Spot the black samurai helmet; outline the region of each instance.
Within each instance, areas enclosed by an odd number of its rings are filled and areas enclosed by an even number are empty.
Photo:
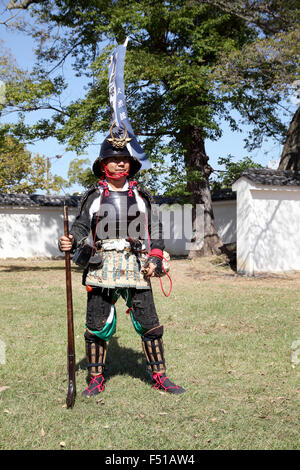
[[[130,168],[129,177],[131,177],[137,173],[140,169],[142,165],[140,161],[136,158],[131,155],[126,145],[133,139],[127,137],[127,129],[124,123],[122,123],[123,129],[121,127],[117,127],[115,123],[113,123],[110,129],[110,133],[104,140],[101,146],[99,157],[95,161],[92,168],[93,172],[97,177],[101,178],[104,173],[101,168],[101,162],[105,160],[106,158],[114,156],[115,157],[123,157],[125,156],[130,158]]]

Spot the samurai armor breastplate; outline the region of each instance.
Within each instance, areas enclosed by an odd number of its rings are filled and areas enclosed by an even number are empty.
[[[126,238],[128,236],[135,239],[144,238],[145,232],[145,214],[140,214],[134,193],[130,197],[127,191],[109,191],[108,195],[104,194],[102,200],[99,213],[94,215],[92,223],[92,231],[96,230],[97,240]]]

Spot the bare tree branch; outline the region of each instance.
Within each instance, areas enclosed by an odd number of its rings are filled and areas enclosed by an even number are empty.
[[[60,109],[48,103],[43,103],[41,104],[36,106],[30,105],[32,106],[24,106],[20,105],[15,107],[15,108],[10,107],[12,108],[3,111],[2,115],[5,116],[18,112],[30,112],[44,110],[51,110],[56,111],[56,112],[65,116],[70,117],[71,115],[62,109]]]
[[[50,71],[47,72],[47,75],[49,75],[55,70],[63,63],[64,63],[66,59],[79,44],[80,46],[81,40],[81,38],[78,42],[73,45],[72,45],[71,49],[67,50],[67,51],[63,56]]]
[[[13,19],[19,14],[17,13],[8,18],[4,21],[1,21],[0,24],[5,26],[8,27],[10,26],[9,22]]]

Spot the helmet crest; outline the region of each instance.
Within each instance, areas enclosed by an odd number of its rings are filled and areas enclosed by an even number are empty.
[[[116,122],[114,121],[111,126],[110,131],[111,138],[108,138],[106,139],[112,146],[113,147],[117,149],[123,149],[126,145],[126,144],[132,140],[132,139],[127,137],[127,129],[124,123],[122,121],[121,125],[122,124],[124,128],[124,135],[121,137],[117,137],[113,134],[113,130],[115,126],[116,128]]]

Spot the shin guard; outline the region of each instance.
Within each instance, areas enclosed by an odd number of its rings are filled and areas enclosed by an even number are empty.
[[[181,394],[185,392],[184,388],[177,385],[170,381],[166,375],[166,370],[162,337],[163,333],[163,326],[158,326],[144,333],[142,339],[143,343],[142,343],[144,352],[147,360],[148,369],[149,373],[152,377],[153,384],[153,388],[157,390],[173,394]]]
[[[163,332],[163,326],[158,326],[147,331],[142,337],[142,345],[144,353],[146,357],[148,369],[150,374],[158,374],[156,373],[164,374],[166,371],[164,355],[164,351],[162,338]]]
[[[85,335],[86,353],[88,364],[89,374],[93,377],[104,373],[103,372],[105,367],[107,347],[107,342],[97,337],[86,329]]]

